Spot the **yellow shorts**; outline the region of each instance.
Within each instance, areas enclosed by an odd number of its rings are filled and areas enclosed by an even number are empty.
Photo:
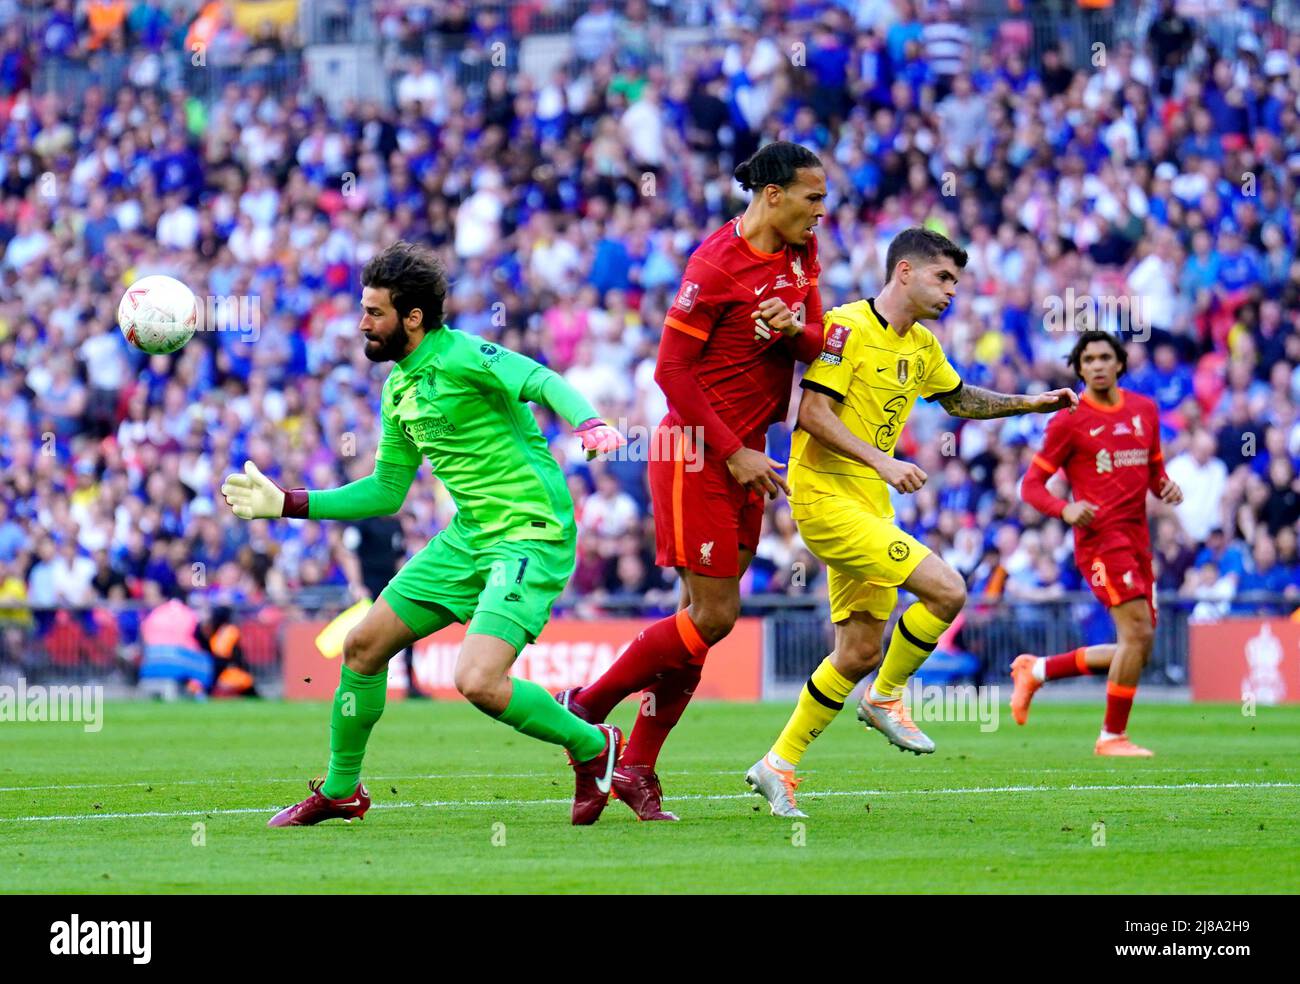
[[[865,611],[876,619],[887,620],[897,603],[898,588],[932,551],[893,523],[870,512],[863,502],[843,496],[830,494],[791,504],[792,513],[804,542],[811,552],[828,567],[828,583],[832,622],[841,622],[854,612]]]

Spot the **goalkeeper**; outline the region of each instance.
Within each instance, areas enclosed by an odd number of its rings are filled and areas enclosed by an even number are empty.
[[[624,445],[623,437],[600,419],[587,400],[553,372],[529,358],[442,324],[447,278],[438,259],[421,247],[399,241],[371,259],[363,270],[360,329],[369,361],[395,361],[381,394],[382,431],[372,475],[332,491],[283,490],[252,463],[225,480],[221,491],[237,517],[355,520],[398,512],[425,456],[457,505],[456,518],[393,577],[362,621],[348,634],[331,718],[329,767],[325,779],[310,782],[311,796],[271,818],[270,827],[309,825],[331,818],[360,819],[371,803],[360,777],[367,741],[385,706],[388,660],[417,641],[455,622],[469,622],[454,674],[457,689],[481,710],[526,735],[566,748],[577,777],[572,822],[594,823],[606,803],[621,736],[613,726],[587,724],[559,705],[541,686],[509,675],[519,651],[540,633],[575,567],[576,532],[572,502],[561,470],[551,455],[526,401],[549,407],[575,427],[590,458]]]

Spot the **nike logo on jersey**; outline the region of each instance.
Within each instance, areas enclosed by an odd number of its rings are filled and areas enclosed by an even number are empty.
[[[879,372],[884,372],[888,370],[888,367],[877,367],[876,370],[879,374]]]
[[[765,284],[760,287],[753,288],[756,296],[760,295],[767,289],[770,284]]]
[[[1103,425],[1089,430],[1089,434],[1092,436],[1096,436],[1102,432],[1105,429],[1105,425]]]

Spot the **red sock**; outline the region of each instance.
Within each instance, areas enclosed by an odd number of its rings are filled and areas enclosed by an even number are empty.
[[[1049,680],[1090,674],[1091,672],[1087,665],[1085,655],[1085,647],[1080,647],[1069,652],[1046,657],[1045,670],[1045,678]]]
[[[1125,686],[1108,681],[1107,690],[1107,704],[1103,727],[1106,732],[1117,735],[1125,733],[1136,690],[1136,686]]]
[[[646,694],[654,698],[643,696],[640,709],[628,743],[620,759],[621,764],[654,767],[661,749],[668,735],[681,718],[700,680],[703,662],[694,659],[683,667],[669,674],[648,688]]]
[[[708,648],[684,609],[651,625],[640,633],[602,677],[582,689],[574,698],[595,721],[603,721],[612,709],[626,697],[644,689],[665,674],[685,666],[692,657],[702,660]]]

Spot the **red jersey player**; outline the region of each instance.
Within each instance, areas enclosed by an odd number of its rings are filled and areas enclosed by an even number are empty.
[[[740,611],[739,582],[757,547],[766,496],[789,490],[776,462],[764,452],[767,426],[786,417],[795,361],[810,362],[820,354],[823,338],[815,226],[825,213],[826,175],[816,154],[792,142],[767,144],[734,170],[737,181],[754,195],[745,212],[709,235],[689,259],[679,291],[665,319],[655,375],[671,407],[656,432],[649,470],[659,565],[676,567],[682,580],[681,610],[643,630],[599,680],[556,696],[578,716],[599,724],[622,699],[645,689],[640,713],[612,781],[615,794],[644,820],[677,820],[662,809],[662,790],[654,768],[661,745],[684,711],[698,681],[708,648],[730,632]],[[592,801],[585,822],[593,822],[605,803]]]
[[[1035,456],[1022,484],[1022,499],[1045,514],[1061,518],[1074,528],[1076,564],[1100,601],[1109,608],[1117,629],[1118,643],[1086,647],[1044,658],[1022,653],[1012,664],[1014,689],[1010,704],[1015,721],[1024,725],[1033,694],[1046,680],[1108,671],[1107,709],[1095,750],[1098,755],[1150,757],[1153,753],[1128,740],[1126,727],[1140,673],[1151,653],[1156,615],[1155,589],[1146,510],[1147,490],[1172,506],[1182,501],[1182,491],[1165,473],[1159,438],[1158,409],[1150,399],[1116,385],[1126,366],[1126,350],[1114,336],[1102,331],[1083,332],[1067,360],[1086,386],[1076,414],[1054,416],[1048,426],[1042,451]],[[1069,503],[1052,495],[1045,483],[1060,469],[1065,471],[1074,499]]]

